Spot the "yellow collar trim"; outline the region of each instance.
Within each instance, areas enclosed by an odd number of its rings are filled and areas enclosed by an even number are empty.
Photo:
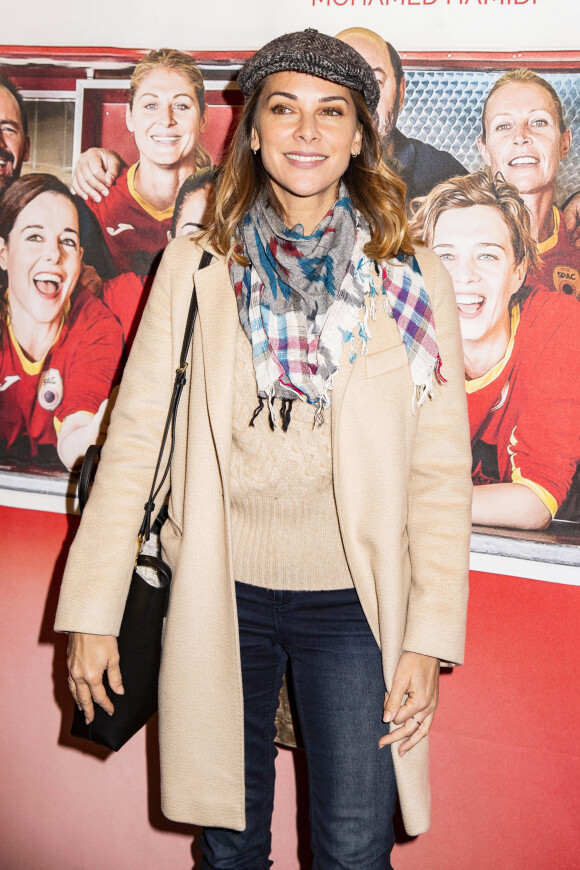
[[[552,235],[542,242],[538,242],[538,250],[540,255],[554,248],[558,241],[559,230],[560,226],[560,213],[557,207],[553,206],[554,229]]]
[[[160,222],[172,218],[174,209],[173,206],[163,210],[159,210],[152,205],[139,194],[135,187],[135,176],[139,163],[136,163],[129,168],[127,175],[127,182],[129,193],[143,210],[156,220]]]
[[[520,306],[517,305],[512,309],[510,321],[510,339],[503,358],[499,361],[486,373],[478,378],[465,381],[466,391],[469,395],[486,386],[498,377],[510,359],[513,350],[517,328],[520,321]]]
[[[65,308],[58,331],[53,342],[41,359],[37,361],[32,361],[26,356],[15,335],[11,323],[10,315],[7,318],[7,322],[9,337],[17,355],[23,370],[27,374],[33,376],[41,374],[44,362],[51,349],[57,342],[60,336],[66,317],[70,308],[70,302],[68,299]]]

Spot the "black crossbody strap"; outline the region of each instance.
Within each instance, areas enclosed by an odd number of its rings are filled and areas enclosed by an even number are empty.
[[[194,274],[193,281],[193,289],[186,324],[180,358],[180,365],[176,372],[175,380],[154,475],[149,497],[144,507],[144,516],[138,536],[139,553],[143,542],[149,539],[151,527],[151,520],[155,506],[155,499],[162,487],[169,472],[174,451],[177,411],[182,392],[186,382],[187,358],[192,339],[198,308]],[[164,472],[158,485],[156,485],[169,432],[171,435],[170,449]],[[198,271],[206,267],[211,262],[213,254],[204,249],[199,263]]]
[[[139,551],[143,542],[149,538],[151,527],[151,517],[155,506],[154,501],[168,474],[174,450],[176,416],[180,398],[186,381],[187,358],[192,339],[197,311],[197,297],[194,275],[193,280],[193,288],[184,335],[180,359],[180,365],[177,370],[168,413],[149,497],[145,507],[145,514],[139,533]],[[87,449],[81,469],[78,486],[78,492],[81,515],[88,500],[90,482],[96,462],[101,453],[101,446],[92,445]],[[159,486],[155,487],[169,431],[171,434],[171,447],[165,470]],[[208,266],[214,256],[208,251],[204,249],[198,267],[198,271]]]

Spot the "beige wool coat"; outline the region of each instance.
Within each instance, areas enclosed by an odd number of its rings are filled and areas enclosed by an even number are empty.
[[[406,354],[394,320],[386,316],[374,322],[367,355],[340,369],[332,393],[332,452],[337,511],[348,563],[364,611],[382,652],[386,686],[390,685],[402,649],[426,654],[454,664],[463,661],[470,529],[471,463],[461,343],[455,300],[447,273],[433,253],[420,249],[417,254],[432,303],[445,383],[437,387],[435,397],[412,414],[412,386]],[[159,716],[163,811],[171,820],[244,829],[243,705],[230,534],[229,479],[236,337],[239,319],[226,263],[219,257],[196,276],[199,310],[188,377],[178,414],[175,451],[170,474],[169,518],[162,531],[162,547],[174,573],[165,630],[159,694]],[[201,252],[196,241],[185,237],[170,244],[163,258],[126,369],[92,493],[66,564],[55,630],[118,634],[136,552],[136,536],[150,486],[180,352],[192,285]],[[401,758],[393,752],[403,818],[409,835],[425,831],[429,824],[428,743],[426,739]],[[169,481],[157,501],[161,506]]]

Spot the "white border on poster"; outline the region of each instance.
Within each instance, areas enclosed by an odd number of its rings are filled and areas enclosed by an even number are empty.
[[[103,0],[96,6],[80,0],[60,0],[57,16],[55,6],[45,0],[29,0],[24,16],[15,5],[3,21],[2,41],[5,45],[74,46],[116,46],[132,48],[152,48],[164,45],[190,50],[252,51],[280,33],[312,27],[331,34],[350,26],[363,26],[378,32],[387,38],[401,51],[447,50],[472,51],[493,51],[564,50],[577,48],[577,37],[580,27],[580,5],[573,0],[216,0],[209,15],[203,0],[173,0],[169,7],[159,2]]]

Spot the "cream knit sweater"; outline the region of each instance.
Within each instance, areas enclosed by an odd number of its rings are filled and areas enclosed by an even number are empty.
[[[250,428],[249,423],[258,403],[255,374],[252,362],[250,343],[240,325],[237,337],[233,435],[231,469],[231,492],[234,576],[236,580],[262,587],[297,591],[343,589],[353,585],[341,538],[333,489],[330,412],[322,426],[313,428],[314,408],[305,402],[294,401],[289,429],[283,433],[278,413],[280,402],[276,401],[277,424],[275,431],[270,430],[267,403]],[[349,359],[345,353],[342,364]]]

